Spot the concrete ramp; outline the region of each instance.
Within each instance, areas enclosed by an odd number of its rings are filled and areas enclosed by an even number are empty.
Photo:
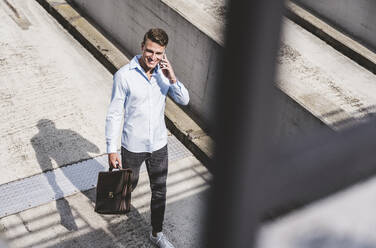
[[[96,156],[105,153],[104,129],[106,110],[109,100],[112,83],[112,75],[99,63],[50,16],[36,1],[0,1],[0,79],[0,128],[1,132],[0,153],[0,184],[31,176],[39,173]],[[26,29],[17,16],[23,17],[23,22],[30,23]]]

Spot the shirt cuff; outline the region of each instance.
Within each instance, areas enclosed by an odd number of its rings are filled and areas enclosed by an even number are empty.
[[[179,80],[178,80],[174,83],[170,84],[170,88],[171,87],[175,89],[179,89],[180,90],[181,89],[180,84],[181,84]]]
[[[116,145],[108,144],[107,145],[107,153],[117,153],[117,146]]]

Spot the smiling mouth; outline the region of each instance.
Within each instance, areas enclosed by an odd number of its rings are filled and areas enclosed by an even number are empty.
[[[148,63],[153,65],[157,63],[157,61],[149,60],[148,59]]]

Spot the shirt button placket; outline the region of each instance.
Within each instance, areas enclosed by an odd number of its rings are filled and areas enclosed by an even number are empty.
[[[154,146],[153,138],[152,117],[152,84],[152,76],[151,78],[148,85],[148,94],[149,112],[149,132],[150,148],[152,152],[153,150],[153,144]]]

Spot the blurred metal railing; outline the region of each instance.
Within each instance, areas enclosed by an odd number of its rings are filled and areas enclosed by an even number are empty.
[[[271,134],[276,122],[274,117],[279,108],[273,97],[274,79],[276,68],[275,61],[279,45],[283,5],[283,0],[260,0],[256,1],[230,1],[228,27],[226,34],[226,44],[221,67],[222,80],[218,86],[216,109],[215,130],[216,150],[213,164],[211,167],[214,179],[208,211],[207,224],[203,234],[207,247],[252,247],[257,229],[264,216],[271,213],[284,214],[278,209],[287,209],[291,206],[300,206],[326,196],[376,173],[376,154],[373,150],[376,144],[375,123],[371,122],[340,133],[330,133],[318,131],[310,137],[297,137],[293,143],[281,143],[277,147],[272,143]]]

